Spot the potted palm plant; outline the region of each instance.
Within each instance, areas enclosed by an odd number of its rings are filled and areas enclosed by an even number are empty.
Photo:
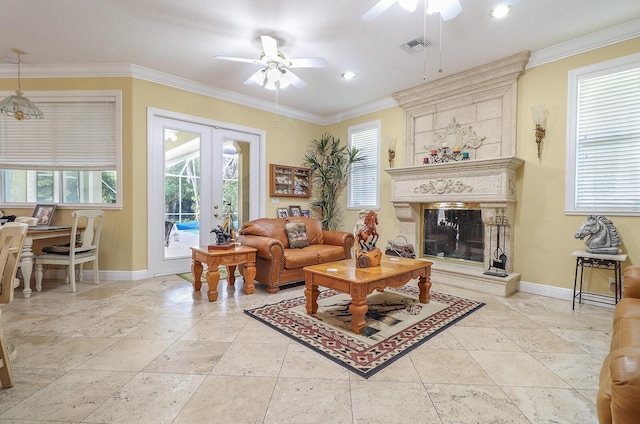
[[[325,230],[337,230],[340,223],[342,211],[337,202],[338,197],[346,185],[349,171],[352,165],[365,159],[357,148],[350,148],[346,145],[341,145],[339,138],[335,138],[330,133],[324,133],[320,139],[311,140],[311,145],[304,157],[304,166],[310,167],[314,199],[310,202],[310,206],[319,217]]]

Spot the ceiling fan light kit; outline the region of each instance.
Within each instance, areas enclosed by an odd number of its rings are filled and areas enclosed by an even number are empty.
[[[305,82],[292,72],[289,68],[313,68],[326,66],[326,61],[322,58],[310,58],[288,59],[281,53],[277,49],[277,40],[270,36],[262,35],[261,39],[263,47],[263,52],[259,60],[224,56],[215,56],[215,58],[222,60],[259,64],[263,67],[257,71],[248,78],[244,83],[246,85],[257,84],[269,90],[283,89],[291,85],[298,88],[306,86]]]

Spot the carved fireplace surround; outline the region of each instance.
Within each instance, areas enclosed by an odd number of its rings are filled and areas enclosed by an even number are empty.
[[[388,169],[391,180],[391,197],[400,226],[400,233],[406,236],[418,249],[422,249],[422,215],[424,205],[434,203],[479,203],[484,227],[484,263],[475,265],[463,262],[433,258],[432,281],[507,297],[516,291],[521,275],[513,270],[513,260],[506,261],[506,277],[487,275],[496,241],[489,224],[495,223],[495,213],[505,216],[508,223],[503,229],[502,249],[509,259],[513,258],[513,227],[516,199],[516,171],[524,161],[516,156],[516,138],[517,80],[523,72],[529,57],[528,51],[501,60],[394,94],[394,98],[405,111],[405,167]],[[470,160],[460,160],[463,155],[459,153],[457,161],[447,160],[454,151],[465,154]]]

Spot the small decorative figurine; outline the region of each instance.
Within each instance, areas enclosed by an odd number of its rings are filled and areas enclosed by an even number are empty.
[[[219,245],[229,245],[229,240],[233,237],[229,233],[225,231],[221,225],[218,225],[217,227],[212,230],[211,229],[211,233],[216,233],[216,244]]]
[[[360,268],[366,268],[374,266],[379,266],[382,254],[380,250],[375,246],[379,235],[376,229],[378,222],[377,215],[374,211],[370,211],[364,218],[364,225],[358,232],[356,236],[357,245],[356,250],[356,266]]]
[[[600,215],[590,215],[574,235],[576,239],[582,239],[588,237],[585,243],[588,248],[586,252],[598,254],[619,254],[618,246],[622,244],[616,228],[610,220],[604,216]]]

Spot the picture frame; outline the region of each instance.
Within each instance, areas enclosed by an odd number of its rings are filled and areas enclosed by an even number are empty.
[[[294,217],[298,217],[302,216],[301,214],[301,210],[300,206],[296,206],[292,205],[289,207],[290,215],[290,216]]]
[[[280,208],[277,208],[277,212],[278,218],[286,218],[289,216],[288,211],[288,209],[284,207]]]
[[[38,219],[37,225],[42,226],[50,226],[56,208],[56,204],[37,204],[35,208],[32,216]]]
[[[311,215],[311,211],[309,210],[301,210],[301,216],[305,217],[309,217],[310,219]]]

